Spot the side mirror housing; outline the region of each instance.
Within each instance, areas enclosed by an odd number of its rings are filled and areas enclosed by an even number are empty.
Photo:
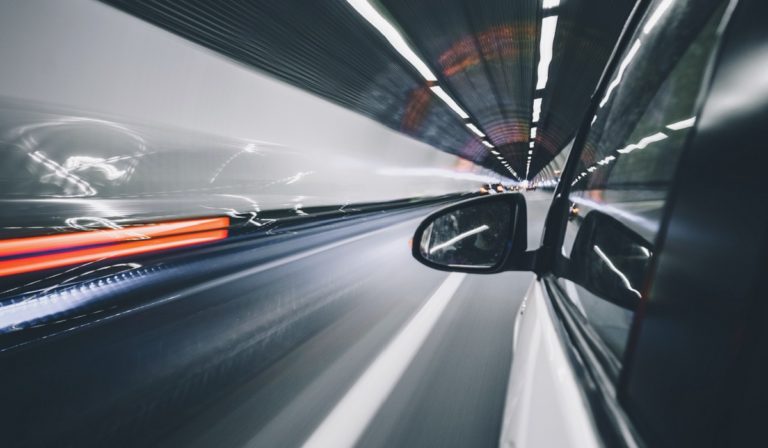
[[[509,270],[530,270],[533,266],[531,254],[527,253],[527,217],[525,199],[520,193],[506,193],[469,199],[442,209],[428,216],[417,228],[413,238],[412,255],[422,263],[437,270],[477,273],[494,273]]]

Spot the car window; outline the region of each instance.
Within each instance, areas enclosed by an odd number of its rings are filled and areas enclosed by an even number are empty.
[[[623,56],[598,109],[579,159],[576,177],[572,181],[569,198],[572,204],[562,252],[568,259],[569,280],[560,279],[568,296],[608,350],[618,361],[622,358],[635,308],[640,300],[653,254],[663,211],[682,150],[696,120],[696,107],[708,64],[717,40],[717,25],[724,9],[723,1],[695,2],[659,0],[652,3]]]

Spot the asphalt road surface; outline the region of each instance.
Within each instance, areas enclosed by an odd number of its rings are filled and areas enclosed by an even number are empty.
[[[408,242],[418,222],[431,208],[369,219],[340,228],[322,229],[271,244],[245,245],[232,254],[210,254],[205,260],[218,266],[210,276],[194,275],[145,304],[35,343],[12,348],[1,353],[0,383],[5,395],[2,414],[5,440],[21,446],[49,445],[64,446],[104,445],[116,446],[255,447],[328,446],[403,447],[497,446],[512,352],[513,320],[533,274],[462,275],[429,270],[411,258]],[[537,246],[550,194],[528,193],[529,249]],[[241,257],[250,257],[246,267],[236,264]]]

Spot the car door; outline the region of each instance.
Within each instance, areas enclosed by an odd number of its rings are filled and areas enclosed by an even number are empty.
[[[653,266],[662,249],[665,235],[664,218],[673,206],[669,196],[677,179],[681,159],[696,128],[725,23],[735,2],[656,0],[641,4],[635,15],[636,25],[626,32],[612,71],[603,81],[602,95],[595,98],[594,112],[578,135],[550,214],[539,262],[539,279],[532,285],[518,317],[514,352],[501,445],[510,447],[547,446],[643,446],[643,435],[634,419],[630,418],[619,399],[619,388],[634,320],[652,279]]]

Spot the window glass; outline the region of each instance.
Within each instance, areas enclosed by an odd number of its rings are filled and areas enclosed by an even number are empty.
[[[562,253],[569,258],[569,280],[561,280],[569,297],[591,325],[606,347],[619,361],[622,357],[634,311],[644,286],[664,206],[687,136],[694,127],[697,101],[708,63],[716,42],[716,30],[725,2],[704,2],[659,0],[652,3],[626,51],[595,116],[579,161],[576,178],[572,180],[570,199],[572,205]]]

